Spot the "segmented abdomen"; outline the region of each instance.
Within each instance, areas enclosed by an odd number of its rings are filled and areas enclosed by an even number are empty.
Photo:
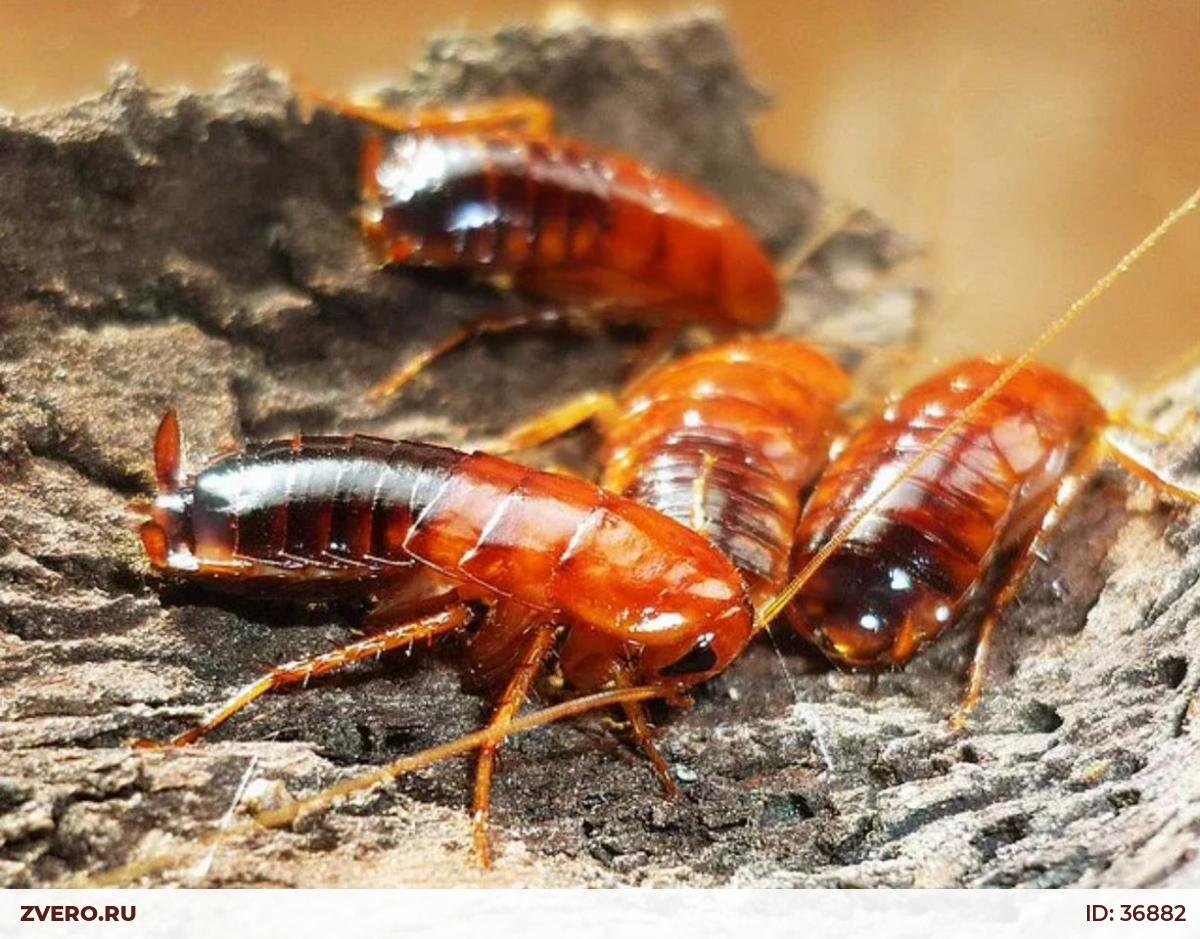
[[[750,337],[704,349],[648,374],[625,392],[618,417],[605,436],[603,486],[654,509],[703,534],[735,563],[750,581],[756,601],[780,588],[788,573],[792,541],[802,495],[824,465],[837,420],[836,407],[849,391],[848,377],[834,362],[810,347],[789,339]]]
[[[707,628],[749,620],[739,576],[726,559],[700,537],[653,512],[580,480],[534,470],[502,459],[423,444],[358,437],[306,437],[254,445],[201,471],[191,486],[191,547],[200,568],[304,582],[322,578],[385,576],[392,569],[418,563],[461,583],[477,585],[494,598],[508,598],[557,618],[565,625],[579,624],[646,645],[664,645]]]
[[[683,314],[729,324],[760,326],[772,321],[780,305],[780,290],[771,261],[753,236],[719,202],[674,178],[658,174],[629,158],[565,138],[535,139],[506,134],[492,136],[411,134],[395,138],[379,160],[365,165],[363,186],[368,202],[368,231],[387,261],[468,269],[478,273],[511,275],[517,287],[550,298],[603,304],[656,314]]]
[[[410,527],[464,456],[439,447],[393,442],[365,436],[331,437],[310,436],[250,444],[245,449],[217,461],[197,475],[192,488],[191,524],[195,556],[203,561],[241,562],[251,574],[292,579],[375,575],[394,567],[411,565],[413,558],[402,549]]]
[[[1022,370],[968,425],[884,500],[806,584],[789,611],[795,627],[837,663],[874,669],[901,665],[953,623],[1000,551],[1027,543],[1053,502],[1055,488],[1104,420],[1104,412],[1086,389],[1047,368],[1030,366]],[[797,529],[793,568],[798,571],[850,516],[870,500],[999,375],[1004,363],[969,361],[945,371],[912,389],[880,418],[859,431],[818,482]]]

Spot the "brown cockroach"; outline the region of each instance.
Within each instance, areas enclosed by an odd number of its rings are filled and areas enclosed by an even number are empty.
[[[788,337],[746,336],[705,348],[651,370],[631,382],[618,397],[587,392],[506,435],[501,442],[503,449],[522,449],[540,444],[591,418],[597,420],[603,433],[601,486],[650,507],[704,535],[731,559],[748,581],[756,608],[780,590],[788,579],[792,543],[803,496],[825,465],[833,438],[840,429],[838,407],[850,394],[850,379],[837,363],[809,344]]]
[[[383,263],[460,270],[554,303],[555,307],[529,314],[487,316],[465,325],[370,391],[372,398],[390,396],[431,361],[476,335],[571,318],[568,311],[664,328],[667,335],[684,322],[700,322],[720,332],[763,328],[773,322],[782,303],[780,280],[772,261],[753,234],[719,201],[682,180],[656,171],[630,156],[555,134],[552,106],[537,98],[512,98],[439,109],[398,112],[316,97],[317,102],[374,128],[363,143],[360,174],[362,230]]]
[[[899,406],[859,432],[819,482],[801,520],[795,544],[795,571],[788,585],[759,611],[760,620],[768,623],[786,611],[799,632],[813,640],[836,662],[873,671],[909,660],[922,645],[944,632],[981,585],[982,565],[971,562],[971,548],[954,556],[959,545],[942,522],[957,518],[974,531],[974,551],[990,565],[1009,547],[1019,556],[983,622],[964,697],[950,723],[961,729],[980,695],[995,616],[1011,598],[1037,552],[1039,540],[1056,524],[1083,474],[1103,456],[1111,456],[1136,478],[1183,502],[1198,503],[1200,495],[1172,483],[1103,433],[1118,424],[1083,387],[1055,372],[1033,365],[1033,359],[1200,203],[1198,188],[1044,330],[1025,352],[1007,364],[972,362],[937,376],[910,392]],[[841,581],[825,577],[826,565],[837,559],[844,569]],[[932,575],[925,580],[920,558],[932,559]],[[836,503],[839,520],[834,528],[827,514]],[[893,511],[876,516],[895,497]],[[867,594],[865,603],[846,596]],[[872,453],[870,439],[884,449]]]
[[[675,694],[725,669],[752,635],[753,611],[743,579],[727,558],[703,537],[658,513],[578,479],[527,468],[494,456],[364,436],[305,437],[254,444],[218,459],[185,482],[180,479],[180,433],[174,412],[165,414],[154,442],[156,475],[160,491],[140,532],[151,566],[161,572],[266,595],[357,586],[378,597],[365,638],[333,651],[284,665],[240,690],[199,725],[170,741],[177,746],[194,742],[264,693],[466,627],[473,617],[468,604],[483,604],[487,609],[467,649],[476,677],[503,683],[492,725],[511,723],[556,644],[563,678],[582,692],[649,682]],[[483,749],[475,789],[476,842],[485,860],[493,747]],[[636,738],[668,787],[668,768],[652,743],[642,705],[634,700],[624,705]]]
[[[802,514],[795,540],[795,568],[800,569],[828,542],[842,520],[862,506],[953,423],[959,425],[917,472],[910,474],[830,556],[796,596],[787,613],[797,632],[839,666],[872,672],[900,668],[953,625],[981,598],[987,601],[966,693],[954,720],[960,724],[980,696],[987,654],[997,615],[1006,606],[1072,498],[1106,455],[1170,495],[1195,501],[1197,497],[1165,482],[1103,435],[1111,418],[1085,387],[1049,368],[1027,363],[966,422],[958,415],[1004,372],[1006,363],[971,359],[940,372],[905,393],[880,416],[859,430],[821,477]],[[980,597],[996,564],[1011,562],[1004,582],[993,597]]]

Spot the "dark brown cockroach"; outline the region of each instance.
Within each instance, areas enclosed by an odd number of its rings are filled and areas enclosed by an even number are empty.
[[[390,395],[434,359],[473,336],[560,318],[567,307],[590,316],[672,328],[684,322],[701,322],[720,332],[762,328],[773,322],[781,304],[781,286],[773,263],[752,233],[720,202],[683,181],[652,169],[630,156],[553,133],[552,107],[539,99],[521,98],[407,113],[357,106],[325,98],[319,102],[374,127],[363,145],[360,180],[363,231],[383,263],[461,270],[552,302],[556,308],[531,314],[485,317],[460,329],[370,392],[375,398]]]
[[[732,560],[748,581],[756,607],[782,588],[788,577],[792,543],[803,496],[826,463],[832,439],[840,428],[838,407],[850,394],[850,379],[838,364],[808,344],[785,337],[747,336],[703,349],[650,371],[631,382],[618,398],[587,392],[509,434],[501,444],[509,449],[538,445],[591,417],[597,420],[603,433],[601,486],[651,508],[704,535]]]
[[[513,719],[555,645],[564,680],[580,692],[651,682],[674,694],[723,670],[739,653],[752,633],[753,611],[742,576],[709,541],[664,516],[582,480],[526,468],[494,456],[363,436],[305,437],[254,444],[217,460],[184,483],[179,480],[179,425],[170,411],[160,425],[155,445],[156,474],[160,491],[140,532],[151,565],[159,571],[269,596],[357,585],[378,598],[366,638],[325,654],[283,665],[237,692],[202,723],[171,741],[177,745],[192,743],[272,688],[299,682],[465,627],[472,619],[471,603],[487,608],[468,648],[475,674],[497,679],[502,688],[491,724],[500,727]],[[477,844],[486,861],[486,830],[492,759],[480,760],[475,799]],[[636,736],[665,780],[666,765],[652,744],[640,701],[624,704]]]
[[[1002,585],[988,603],[967,688],[954,722],[961,723],[980,696],[987,653],[998,612],[1006,605],[1068,503],[1104,455],[1112,455],[1138,476],[1178,497],[1195,498],[1160,479],[1104,438],[1108,414],[1083,386],[1048,368],[1030,364],[1019,369],[1001,390],[950,435],[917,471],[901,481],[829,556],[798,593],[787,612],[796,630],[839,666],[874,672],[901,667],[955,623],[976,600],[1000,560],[1015,558]],[[804,510],[796,533],[794,567],[802,570],[845,520],[874,498],[962,415],[963,409],[999,378],[1007,363],[973,360],[951,367],[913,388],[855,435],[822,476]]]

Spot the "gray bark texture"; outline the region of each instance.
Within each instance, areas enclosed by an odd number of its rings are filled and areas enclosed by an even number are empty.
[[[455,644],[392,658],[258,702],[204,743],[183,751],[131,751],[128,739],[177,733],[263,668],[349,640],[361,609],[243,600],[151,580],[125,504],[151,491],[151,435],[165,407],[178,408],[192,467],[228,442],[303,432],[366,432],[468,445],[579,389],[618,385],[632,336],[525,334],[478,342],[442,362],[390,403],[366,404],[361,394],[405,356],[475,313],[525,302],[461,280],[376,269],[354,225],[358,126],[325,112],[304,116],[288,84],[251,68],[213,95],[152,90],[126,71],[99,97],[62,110],[0,121],[0,884],[51,885],[185,847],[216,827],[481,726],[488,704],[461,689]],[[481,873],[469,857],[470,762],[454,759],[280,831],[238,836],[141,882],[193,885],[357,885],[1200,886],[1200,769],[1196,693],[1200,680],[1200,525],[1196,516],[1140,491],[1111,468],[1092,480],[1002,621],[986,700],[965,734],[947,728],[974,636],[967,623],[871,693],[865,678],[833,672],[780,632],[778,650],[764,640],[700,693],[693,709],[656,713],[682,793],[665,801],[644,761],[597,717],[518,736],[506,747],[494,797],[497,867]],[[921,308],[912,245],[864,213],[838,213],[809,182],[762,165],[749,123],[766,98],[746,81],[721,22],[702,16],[619,33],[582,25],[548,31],[526,28],[434,41],[396,98],[408,103],[532,92],[556,104],[563,129],[630,152],[720,194],[781,258],[814,240],[819,247],[791,278],[783,330],[894,350],[913,342]],[[1144,414],[1169,426],[1197,399],[1200,376],[1181,376]],[[540,456],[586,468],[592,440],[583,432]],[[1185,473],[1198,461],[1183,445],[1155,454]],[[830,217],[841,221],[830,238],[814,237]]]

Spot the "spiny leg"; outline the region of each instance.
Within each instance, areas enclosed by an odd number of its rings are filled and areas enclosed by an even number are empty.
[[[998,616],[1013,599],[1031,565],[1039,556],[1046,540],[1081,488],[1080,481],[1097,466],[1102,455],[1111,456],[1130,474],[1171,498],[1188,503],[1200,503],[1200,493],[1179,486],[1163,478],[1156,470],[1123,449],[1106,437],[1102,439],[1081,458],[1059,485],[1054,503],[1045,516],[1039,530],[1014,567],[980,627],[976,649],[963,699],[950,719],[951,728],[963,729],[970,712],[976,705],[981,695],[992,638]]]
[[[489,728],[500,727],[509,724],[517,715],[554,642],[556,630],[553,626],[540,624],[535,627],[491,718]],[[473,807],[473,843],[475,854],[482,866],[491,867],[491,849],[488,831],[490,815],[490,795],[496,755],[500,742],[480,747],[476,771]]]
[[[606,425],[617,410],[617,399],[607,392],[585,391],[536,415],[512,429],[486,448],[492,453],[507,453],[534,448],[560,437],[592,419]]]
[[[418,132],[433,134],[453,134],[511,130],[543,140],[553,132],[554,110],[549,103],[539,98],[516,96],[442,107],[406,109],[357,104],[345,99],[320,93],[299,85],[299,93],[314,106],[323,107],[342,115],[371,125],[387,132],[400,134]]]
[[[678,789],[667,762],[655,744],[644,706],[641,702],[628,702],[622,705],[630,724],[631,732],[636,742],[650,761],[666,796],[673,799],[677,794]]]
[[[650,761],[666,796],[671,799],[676,796],[678,789],[667,762],[654,742],[653,735],[643,704],[639,702],[627,702],[622,705],[629,723],[633,738]],[[619,687],[630,687],[633,683],[625,672],[620,671],[617,683]]]
[[[367,400],[382,400],[394,395],[434,362],[456,349],[481,336],[498,334],[528,327],[572,328],[582,325],[581,317],[576,313],[547,308],[535,311],[512,314],[483,314],[461,325],[437,343],[413,356],[389,377],[370,388],[366,393]]]
[[[185,746],[206,735],[261,696],[275,689],[297,683],[307,684],[310,679],[337,671],[364,660],[378,658],[387,652],[461,628],[468,623],[471,613],[464,605],[455,606],[390,628],[366,638],[318,655],[293,661],[277,667],[261,678],[244,686],[195,727],[166,742],[147,740],[136,741],[134,746],[144,749]]]
[[[1008,573],[1003,586],[996,595],[979,627],[974,655],[969,670],[964,693],[959,705],[948,719],[953,730],[964,730],[969,716],[980,700],[983,690],[994,631],[999,617],[1014,599],[1033,563],[1044,554],[1044,548],[1049,537],[1083,487],[1082,482],[1095,468],[1098,462],[1098,450],[1092,447],[1082,456],[1069,474],[1061,480],[1055,492],[1053,503],[1045,514],[1038,529]]]

